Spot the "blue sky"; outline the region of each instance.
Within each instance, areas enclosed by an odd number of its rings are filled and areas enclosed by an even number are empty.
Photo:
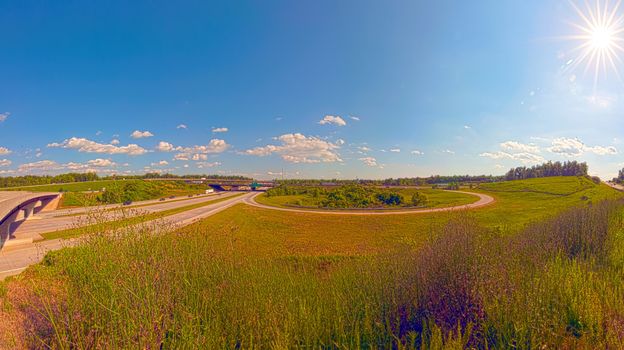
[[[612,178],[624,164],[624,122],[624,85],[611,68],[606,70],[595,85],[591,70],[573,66],[579,55],[572,50],[578,43],[560,38],[577,30],[568,22],[580,20],[568,1],[447,1],[178,1],[0,1],[0,176],[94,170],[102,174],[151,172],[243,174],[259,178],[273,178],[283,171],[287,177],[381,178],[441,174],[501,174],[513,166],[536,164],[545,160],[587,160],[591,173]]]

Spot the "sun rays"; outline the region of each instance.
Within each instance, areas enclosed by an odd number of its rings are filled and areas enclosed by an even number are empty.
[[[612,71],[622,81],[618,66],[623,63],[620,54],[624,53],[624,48],[622,47],[624,27],[624,17],[619,14],[622,0],[618,0],[613,6],[608,0],[596,0],[590,3],[586,0],[581,8],[574,2],[570,2],[579,17],[579,21],[570,23],[578,32],[574,35],[566,36],[565,39],[575,41],[579,43],[572,51],[573,59],[568,69],[583,67],[585,75],[592,70],[595,88],[601,75],[609,76]]]

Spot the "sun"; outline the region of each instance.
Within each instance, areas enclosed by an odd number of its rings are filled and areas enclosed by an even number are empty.
[[[619,15],[620,7],[622,0],[618,0],[613,6],[608,0],[602,1],[596,0],[591,4],[585,0],[583,9],[571,1],[572,5],[579,17],[579,21],[570,23],[578,32],[573,35],[567,36],[566,39],[573,40],[579,43],[572,51],[574,57],[570,68],[575,68],[584,65],[584,73],[593,70],[594,78],[594,84],[596,85],[601,74],[608,76],[612,71],[621,81],[618,65],[623,64],[620,54],[624,53],[624,49],[621,44],[623,40],[622,35],[624,28],[624,17]]]

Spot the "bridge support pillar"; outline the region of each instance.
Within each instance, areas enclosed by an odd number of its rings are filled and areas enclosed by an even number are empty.
[[[11,238],[11,227],[12,225],[16,220],[20,212],[21,211],[17,210],[3,221],[0,225],[0,245]]]
[[[22,208],[24,211],[24,220],[27,220],[32,219],[33,213],[34,215],[34,211],[36,204],[36,202],[33,202],[26,205]]]

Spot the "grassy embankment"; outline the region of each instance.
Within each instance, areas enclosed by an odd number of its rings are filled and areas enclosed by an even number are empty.
[[[554,178],[488,185],[480,190],[497,196],[497,205],[468,213],[357,217],[287,213],[239,206],[174,233],[156,236],[134,232],[117,236],[92,235],[86,245],[49,254],[43,263],[4,285],[2,346],[101,348],[436,348],[460,349],[468,346],[482,348],[617,348],[624,343],[624,217],[621,203],[598,204],[599,200],[622,196],[611,189],[574,178]]]
[[[463,205],[472,203],[478,200],[475,196],[454,192],[432,189],[423,189],[406,188],[393,190],[409,200],[414,193],[420,193],[426,196],[427,201],[422,207],[423,209],[427,208],[439,208]],[[320,196],[316,198],[304,194],[300,195],[268,196],[264,194],[256,197],[256,201],[263,204],[287,208],[298,207],[303,209],[307,208],[311,208],[315,209],[319,207],[326,196]],[[402,209],[399,207],[389,207],[383,210]]]
[[[1,190],[19,190],[37,192],[64,192],[60,207],[64,208],[71,207],[79,207],[106,204],[120,203],[126,200],[138,201],[154,199],[163,197],[201,194],[205,192],[206,187],[201,185],[189,184],[182,181],[155,181],[133,180],[103,180],[101,181],[79,182],[73,183],[30,186],[6,188]],[[125,193],[126,197],[121,196],[116,200],[104,200],[102,197],[102,190],[105,189],[109,190],[118,188]]]

